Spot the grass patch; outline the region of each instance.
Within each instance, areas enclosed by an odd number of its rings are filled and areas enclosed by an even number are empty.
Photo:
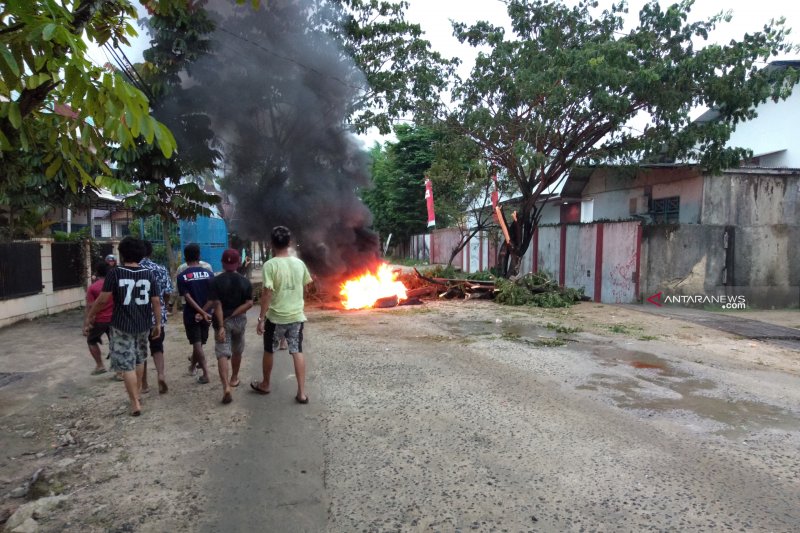
[[[643,335],[638,337],[638,340],[645,341],[649,341],[656,340],[660,337],[652,335],[651,335]]]
[[[518,334],[506,332],[502,334],[501,339],[517,342],[521,342],[536,347],[559,347],[567,344],[568,340],[560,337],[550,338],[542,338],[532,341],[533,340],[524,339]]]
[[[608,326],[608,330],[614,333],[620,334],[631,335],[635,334],[637,331],[641,331],[643,328],[639,326],[633,326],[621,324],[613,324],[615,325]]]
[[[533,342],[532,345],[539,347],[558,347],[563,346],[567,344],[567,340],[566,339],[555,337],[557,338],[545,339],[541,339]]]
[[[571,327],[561,324],[547,323],[545,327],[548,329],[556,331],[557,333],[568,334],[580,332],[582,328],[575,327]]]

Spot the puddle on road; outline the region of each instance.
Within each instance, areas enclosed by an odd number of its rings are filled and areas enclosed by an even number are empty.
[[[690,374],[678,369],[668,361],[651,353],[646,352],[623,349],[611,346],[597,346],[592,348],[592,355],[599,359],[601,365],[611,367],[623,364],[639,370],[644,370],[648,374],[656,373],[658,376],[674,378],[689,378]]]
[[[507,321],[497,322],[477,320],[466,320],[464,321],[443,323],[442,326],[452,334],[466,337],[496,335],[534,341],[544,338],[549,339],[555,339],[558,335],[556,331],[534,324],[515,321]]]
[[[709,379],[695,379],[690,373],[680,370],[668,361],[649,353],[609,347],[595,347],[591,353],[600,360],[602,366],[612,367],[627,366],[632,368],[633,376],[602,374],[592,374],[588,382],[575,388],[580,390],[613,391],[611,397],[620,408],[654,411],[664,413],[671,411],[685,411],[693,413],[702,418],[722,424],[726,427],[714,433],[731,438],[741,438],[753,431],[764,429],[777,429],[791,431],[800,431],[800,418],[791,412],[765,403],[741,400],[732,400],[702,395],[701,391],[709,391],[717,388],[715,382]],[[672,398],[653,398],[653,385],[672,391]]]

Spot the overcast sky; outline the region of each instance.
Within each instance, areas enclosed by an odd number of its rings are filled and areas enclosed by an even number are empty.
[[[469,24],[481,20],[508,27],[508,20],[505,4],[499,0],[408,0],[410,5],[407,14],[409,20],[420,24],[433,48],[447,57],[459,57],[464,62],[458,72],[463,76],[468,75],[475,52],[471,47],[462,45],[452,36],[451,19]],[[797,29],[790,36],[791,41],[800,42],[800,3],[796,0],[727,0],[723,2],[716,0],[696,0],[690,16],[691,21],[705,19],[723,10],[732,12],[732,22],[721,24],[710,37],[710,41],[721,43],[734,39],[741,39],[745,33],[760,31],[770,19],[785,18],[787,27]],[[130,59],[135,62],[141,60],[141,51],[147,47],[147,36],[142,33],[129,52]],[[645,0],[630,0],[629,5],[629,24],[634,25],[638,20],[638,13]],[[108,60],[103,53],[95,48],[90,52],[95,61],[102,64]],[[364,136],[364,141],[368,144],[382,139],[375,134]],[[600,9],[611,5],[610,0],[600,0]],[[800,54],[775,58],[778,59],[800,59]],[[662,0],[662,6],[672,2]],[[568,4],[575,0],[567,0]]]

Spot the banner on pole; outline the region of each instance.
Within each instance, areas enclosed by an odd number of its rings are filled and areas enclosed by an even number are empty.
[[[428,218],[427,227],[435,226],[434,200],[433,199],[432,184],[430,180],[426,176],[425,181],[425,196],[427,208],[427,214]]]

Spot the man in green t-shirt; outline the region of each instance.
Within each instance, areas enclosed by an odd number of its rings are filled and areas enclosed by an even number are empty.
[[[258,319],[257,334],[264,336],[264,350],[262,364],[264,380],[251,382],[251,388],[259,394],[266,394],[270,392],[270,379],[273,363],[273,354],[280,340],[286,339],[290,354],[293,358],[295,373],[297,380],[297,392],[295,399],[298,403],[305,404],[310,400],[305,392],[305,359],[302,351],[303,327],[306,318],[304,314],[304,287],[313,280],[304,262],[288,253],[292,235],[287,227],[277,226],[272,230],[271,239],[274,257],[263,265],[263,287],[260,302],[260,315]]]

